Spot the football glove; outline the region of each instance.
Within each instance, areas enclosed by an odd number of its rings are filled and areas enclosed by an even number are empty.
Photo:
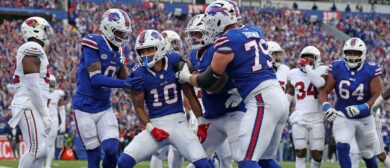
[[[167,139],[169,136],[169,134],[165,131],[162,129],[156,128],[152,123],[148,123],[146,126],[147,129],[150,133],[157,141],[161,141]]]
[[[197,120],[198,120],[198,124],[197,135],[201,143],[202,143],[206,140],[207,136],[207,131],[209,127],[210,123],[208,123],[206,119],[203,117],[198,117]]]
[[[349,106],[344,109],[346,110],[348,117],[350,117],[351,118],[356,116],[360,114],[361,112],[365,112],[369,111],[369,107],[367,103],[363,103],[365,104],[355,105]]]
[[[238,106],[242,100],[242,99],[237,89],[238,88],[234,88],[228,91],[229,96],[230,95],[228,99],[226,100],[225,104],[225,108],[233,108]]]

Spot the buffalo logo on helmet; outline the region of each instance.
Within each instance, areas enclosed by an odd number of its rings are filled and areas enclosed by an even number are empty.
[[[105,15],[107,16],[109,21],[118,21],[120,19],[120,15],[116,12],[112,12]]]
[[[213,16],[217,14],[217,13],[221,13],[226,16],[228,16],[227,10],[228,10],[227,8],[223,7],[222,8],[223,4],[218,4],[220,5],[214,4],[216,5],[212,5],[208,7],[206,13]]]
[[[151,33],[151,36],[157,39],[162,40],[162,38],[160,34],[154,31]]]
[[[29,19],[25,21],[26,24],[31,27],[35,28],[35,27],[39,26],[39,24],[37,20],[35,19]]]

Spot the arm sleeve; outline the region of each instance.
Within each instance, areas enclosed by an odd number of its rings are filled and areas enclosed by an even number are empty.
[[[32,74],[27,74],[25,75],[26,81],[29,81],[29,84],[25,85],[31,97],[31,101],[34,106],[36,109],[41,115],[42,116],[47,116],[48,114],[48,109],[46,105],[46,102],[44,102],[44,99],[40,89],[36,89],[41,87],[39,81],[40,77],[39,73],[30,73]]]
[[[123,80],[116,79],[105,76],[102,73],[101,75],[101,71],[96,71],[94,72],[89,72],[89,75],[91,80],[91,84],[96,87],[100,87],[117,88],[121,88],[125,87],[124,82]],[[83,49],[83,53],[85,61],[87,67],[93,63],[100,62],[100,60],[98,56],[98,52],[92,48],[84,47]]]
[[[59,109],[59,113],[61,122],[61,124],[65,124],[66,122],[65,106],[66,105],[63,105],[58,108]]]
[[[307,65],[306,64],[305,68],[307,75],[309,78],[311,82],[312,83],[313,83],[315,87],[320,88],[322,88],[325,84],[325,79],[320,75],[323,75],[323,73],[318,73],[314,70],[313,70],[311,66]],[[320,68],[322,67],[317,67]]]

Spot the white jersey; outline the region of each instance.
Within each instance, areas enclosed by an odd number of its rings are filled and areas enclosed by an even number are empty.
[[[284,93],[286,91],[287,79],[288,74],[290,70],[289,67],[283,64],[281,64],[278,68],[276,72],[276,74],[277,80],[278,80],[280,84],[283,89]]]
[[[12,109],[13,113],[17,113],[20,111],[15,109],[20,109],[32,104],[30,98],[29,93],[25,87],[28,83],[25,78],[22,61],[25,55],[38,55],[40,62],[40,76],[41,92],[44,97],[44,101],[47,101],[49,93],[49,88],[48,79],[50,75],[48,71],[48,67],[49,65],[47,57],[44,50],[41,45],[35,42],[27,42],[18,48],[15,63],[15,69],[13,78],[13,82],[15,87],[15,94],[11,106],[14,110]]]
[[[51,118],[55,120],[59,119],[58,118],[58,103],[60,99],[64,97],[65,93],[61,90],[55,90],[51,92],[50,92],[48,101],[48,105],[50,117]]]
[[[323,115],[321,111],[321,105],[318,98],[319,88],[317,88],[312,84],[310,79],[307,76],[305,72],[298,68],[294,68],[289,72],[288,76],[288,80],[294,88],[295,110],[290,118],[290,122],[308,123],[322,121],[323,119]],[[327,73],[327,66],[320,66],[314,69],[317,75],[322,75]]]

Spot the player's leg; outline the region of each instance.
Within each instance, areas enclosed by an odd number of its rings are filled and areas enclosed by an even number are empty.
[[[325,141],[325,130],[323,122],[321,122],[319,123],[312,124],[310,125],[309,136],[309,141],[311,152],[312,159],[311,162],[311,168],[320,168],[321,166],[322,159]]]
[[[100,160],[100,142],[97,135],[97,130],[96,126],[95,119],[98,114],[92,114],[78,110],[75,110],[75,120],[76,128],[80,138],[83,145],[86,150],[88,162],[88,168],[99,168]]]
[[[339,117],[333,122],[333,126],[332,131],[334,135],[336,143],[337,154],[341,168],[350,168],[351,166],[351,159],[349,155],[350,151],[350,143],[355,134],[355,126],[351,120],[341,117]]]
[[[19,168],[39,167],[43,167],[42,163],[45,158],[47,153],[46,144],[43,121],[39,113],[35,111],[31,110],[20,111],[24,114],[18,124],[22,132],[23,138],[25,142],[26,152],[21,158],[19,162]]]
[[[145,130],[143,131],[137,135],[135,137],[125,148],[123,152],[120,156],[118,160],[118,168],[131,168],[135,166],[135,164],[143,160],[144,160],[163,146],[167,145],[167,141],[157,142],[148,131]]]
[[[117,119],[112,109],[111,107],[110,109],[106,110],[101,114],[102,116],[98,119],[97,124],[97,132],[99,139],[101,142],[102,149],[104,153],[103,163],[102,163],[104,168],[115,168],[117,164],[118,158],[119,135],[118,127],[119,128]]]
[[[49,134],[47,135],[46,140],[47,147],[47,151],[46,168],[50,168],[51,166],[52,161],[54,157],[55,149],[55,141],[57,136],[58,130],[58,120],[54,119],[52,122],[52,127]]]
[[[374,144],[378,141],[375,126],[375,121],[373,116],[370,116],[365,118],[354,121],[354,122],[356,126],[356,141],[361,155],[366,164],[366,166],[370,168],[374,168],[377,167],[377,163],[376,158],[374,154]]]
[[[169,145],[165,146],[159,149],[152,155],[150,163],[150,167],[153,168],[162,168],[163,166],[163,162],[164,158],[166,158],[169,148]]]
[[[175,121],[173,126],[173,130],[170,134],[169,138],[169,142],[179,150],[183,157],[184,157],[190,160],[195,167],[200,168],[206,168],[213,167],[209,161],[208,161],[206,153],[203,148],[194,132],[188,127],[188,123],[185,117],[179,116],[175,118]]]
[[[283,130],[285,127],[288,116],[288,115],[283,116],[285,117],[280,118],[280,119],[277,123],[274,133],[272,137],[271,142],[269,146],[264,153],[259,162],[259,165],[262,167],[268,167],[277,168],[281,168],[281,167],[277,161],[275,160],[276,156],[276,153],[280,143],[283,131]]]
[[[181,155],[180,153],[174,146],[170,145],[169,144],[169,149],[168,156],[167,161],[168,159],[168,167],[171,168],[180,168],[184,161],[184,159]]]
[[[359,166],[361,158],[360,154],[355,138],[353,138],[350,144],[351,148],[350,149],[350,155],[352,166],[352,168],[359,168]]]
[[[382,133],[382,125],[380,120],[379,117],[375,117],[375,121],[377,137],[378,141],[375,144],[374,149],[375,147],[374,152],[377,157],[379,161],[381,161],[386,168],[390,168],[390,158],[389,158],[384,150],[384,145]]]
[[[309,137],[309,133],[308,130],[305,125],[297,124],[293,124],[292,127],[292,134],[294,146],[295,147],[296,157],[295,167],[298,168],[304,168],[306,167],[305,162],[306,159],[307,145]]]
[[[241,152],[238,164],[239,168],[255,168],[259,167],[258,162],[263,155],[266,150],[270,147],[270,143],[273,136],[278,123],[282,119],[286,120],[288,113],[288,102],[286,97],[281,89],[279,85],[272,85],[262,90],[262,93],[257,95],[253,98],[246,101],[246,108],[247,110],[242,120],[241,128],[240,143]]]
[[[220,168],[232,168],[233,164],[233,159],[229,146],[227,138],[223,143],[219,145],[219,146],[216,150],[216,152],[218,156]]]

